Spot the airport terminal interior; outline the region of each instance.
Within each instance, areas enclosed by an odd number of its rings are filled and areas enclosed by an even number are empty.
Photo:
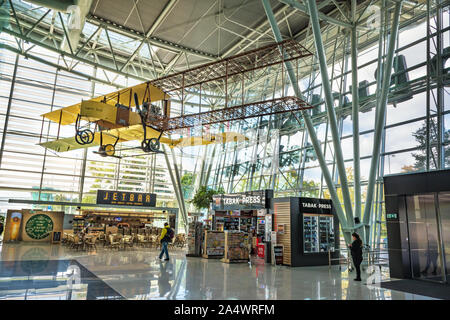
[[[5,0],[0,2],[0,300],[450,300],[450,0]]]

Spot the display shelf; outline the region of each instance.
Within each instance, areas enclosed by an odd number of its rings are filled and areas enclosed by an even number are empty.
[[[73,219],[72,227],[73,227],[74,234],[75,234],[83,230],[84,228],[85,223],[85,219],[79,218],[75,219]]]
[[[238,217],[227,216],[229,217],[224,217],[224,231],[231,230],[239,231],[240,223],[240,218]]]
[[[203,251],[202,258],[222,258],[224,254],[225,240],[224,232],[218,231],[205,230],[204,233],[203,247]]]
[[[251,232],[252,225],[253,225],[251,217],[241,217],[240,219],[240,223],[239,230],[246,233]]]
[[[257,217],[256,231],[258,236],[264,236],[265,234],[265,218],[263,217]]]
[[[329,250],[334,250],[334,238],[333,217],[329,215],[315,215],[309,214],[303,216],[303,233],[304,237],[303,241],[304,245],[304,252],[309,253],[326,252]]]
[[[189,224],[187,240],[188,248],[188,252],[185,256],[193,256],[197,257],[201,255],[202,241],[203,224],[200,222],[191,222]]]
[[[225,237],[225,244],[224,257],[221,261],[226,263],[237,262],[248,262],[249,256],[248,247],[246,239],[246,233],[237,231],[227,231],[224,233]]]

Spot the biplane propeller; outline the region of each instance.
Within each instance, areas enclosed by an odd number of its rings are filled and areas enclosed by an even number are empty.
[[[56,140],[41,142],[39,145],[57,152],[65,152],[77,149],[98,146],[99,148],[95,153],[103,157],[125,157],[115,155],[119,151],[140,149],[146,154],[161,153],[161,143],[167,144],[170,148],[212,144],[213,143],[224,143],[236,141],[245,141],[249,139],[239,133],[227,132],[199,137],[185,137],[174,139],[164,136],[164,132],[157,124],[170,118],[170,96],[160,89],[148,83],[138,85],[102,96],[44,114],[42,120],[47,119],[58,124],[58,135]],[[59,138],[60,126],[74,124],[76,133],[73,137]],[[119,143],[134,140],[140,141],[140,146],[117,149]],[[152,103],[162,100],[162,115],[159,107]],[[133,111],[131,105],[132,97],[137,112]],[[129,156],[143,155],[141,153]],[[41,130],[41,141],[43,136]]]

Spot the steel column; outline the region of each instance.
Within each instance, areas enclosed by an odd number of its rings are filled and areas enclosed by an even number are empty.
[[[369,237],[369,224],[372,207],[375,183],[376,183],[376,175],[379,162],[381,141],[384,123],[391,77],[396,41],[398,33],[402,1],[396,2],[395,7],[391,32],[385,65],[383,72],[383,78],[381,84],[381,92],[376,109],[376,118],[373,149],[370,169],[365,207],[363,221],[366,230],[365,235],[366,244]]]
[[[16,54],[15,64],[11,81],[9,98],[5,116],[4,125],[0,150],[0,169],[1,167],[2,161],[7,130],[8,126],[9,118],[12,102],[13,95],[16,79],[18,64],[19,58],[19,54]]]
[[[183,207],[181,195],[180,196],[179,190],[176,184],[176,180],[173,174],[169,159],[167,155],[166,149],[164,144],[162,144],[163,151],[167,166],[167,169],[169,173],[173,186],[174,192],[175,190],[175,195],[177,199],[179,206],[179,210],[183,216],[183,220],[185,220],[185,224],[186,234],[189,232],[187,232],[188,224],[187,218],[185,215],[184,209]]]
[[[361,187],[360,180],[361,182],[360,169],[360,150],[359,127],[359,104],[358,81],[358,70],[357,63],[358,49],[357,51],[358,40],[356,26],[356,0],[352,0],[351,9],[353,26],[351,30],[351,58],[352,80],[352,113],[353,135],[353,152],[354,174],[354,207],[355,217],[361,218]]]
[[[344,233],[344,236],[347,243],[351,242],[350,235],[347,230],[347,222],[345,214],[342,209],[332,178],[327,166],[325,159],[321,150],[320,142],[317,137],[311,118],[306,110],[301,111],[304,120],[320,165],[323,172],[333,202]],[[282,37],[272,11],[269,0],[262,0],[263,5],[277,43],[282,41]],[[296,78],[296,76],[291,64],[289,61],[285,61],[285,66],[296,96],[304,100]],[[302,124],[294,112],[292,114],[300,125]]]
[[[181,182],[180,171],[179,171],[175,156],[174,150],[171,147],[171,152],[172,156],[174,169],[175,173],[176,183],[173,188],[178,188],[179,195],[180,197],[180,202],[181,200],[180,206],[184,222],[185,222],[185,226],[186,234],[188,233],[188,220],[186,208],[184,198]]]
[[[337,121],[335,112],[331,87],[327,69],[326,57],[322,39],[318,16],[318,12],[315,0],[308,0],[308,7],[310,14],[311,24],[313,32],[315,45],[317,53],[325,98],[326,106],[329,119],[329,125],[332,135],[337,168],[339,173],[344,204],[348,227],[354,227],[353,219],[352,206],[344,162],[340,141],[339,133],[337,125]]]
[[[436,27],[437,31],[436,40],[436,58],[437,56],[436,65],[437,65],[436,70],[437,82],[436,97],[437,101],[436,105],[437,113],[437,142],[438,160],[438,164],[436,169],[440,170],[445,168],[445,153],[443,144],[444,130],[444,123],[442,113],[444,110],[444,102],[443,75],[443,69],[444,67],[442,58],[443,40],[442,28],[443,26],[443,20],[442,7],[441,0],[436,0]]]

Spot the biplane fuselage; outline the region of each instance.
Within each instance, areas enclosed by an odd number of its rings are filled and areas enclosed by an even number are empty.
[[[137,124],[141,124],[141,119],[139,114],[131,109],[124,106],[115,106],[101,102],[91,101],[85,101],[81,103],[80,114],[81,119],[90,122],[95,123],[101,127],[99,128],[110,129],[114,129],[131,126]]]

